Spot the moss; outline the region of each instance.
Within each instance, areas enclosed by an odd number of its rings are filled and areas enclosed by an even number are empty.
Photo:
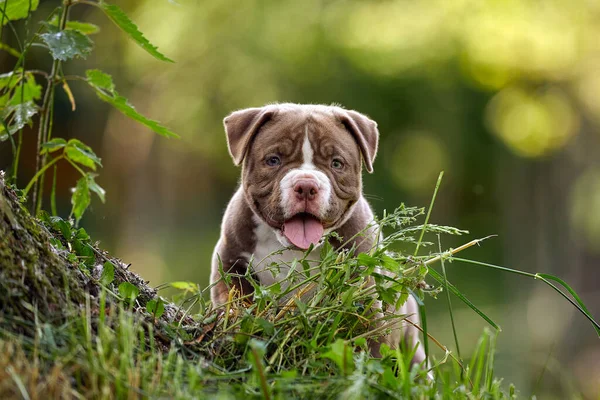
[[[47,322],[58,325],[79,313],[83,305],[88,301],[92,308],[98,309],[100,288],[99,283],[99,268],[87,269],[82,265],[69,261],[72,256],[68,250],[58,249],[51,244],[51,240],[60,241],[66,249],[70,238],[65,238],[60,231],[50,228],[32,216],[20,201],[16,193],[6,186],[1,170],[0,173],[0,338],[4,335],[22,334],[34,338],[36,325]],[[95,256],[93,266],[100,266],[109,260],[115,267],[115,280],[110,286],[111,292],[118,293],[118,285],[123,282],[129,282],[137,286],[140,292],[132,310],[143,317],[146,303],[157,296],[156,290],[148,286],[142,278],[128,270],[124,263],[92,245]],[[156,332],[158,338],[165,337],[164,332],[160,332],[160,326],[168,326],[173,320],[182,321],[184,330],[194,330],[196,325],[192,318],[184,316],[183,312],[176,307],[169,304]]]

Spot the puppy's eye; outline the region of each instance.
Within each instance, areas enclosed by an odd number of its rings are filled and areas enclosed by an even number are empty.
[[[335,169],[341,170],[344,166],[343,162],[342,161],[338,159],[334,159],[331,164],[331,167]]]
[[[280,157],[276,156],[269,156],[268,158],[267,156],[266,163],[267,165],[273,167],[281,165],[281,161]]]

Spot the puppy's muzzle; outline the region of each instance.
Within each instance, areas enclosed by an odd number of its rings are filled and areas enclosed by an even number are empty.
[[[317,181],[313,179],[300,179],[295,182],[293,189],[297,200],[304,201],[313,201],[317,196],[319,192],[319,189]]]

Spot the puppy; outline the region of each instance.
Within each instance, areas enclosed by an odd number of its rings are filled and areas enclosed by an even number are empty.
[[[232,285],[243,295],[253,293],[253,287],[242,277],[250,266],[252,275],[263,285],[281,282],[283,290],[287,289],[289,268],[293,259],[301,259],[305,251],[313,244],[317,252],[322,236],[333,231],[343,238],[351,238],[370,226],[368,233],[348,244],[348,248],[356,245],[356,252],[367,252],[376,244],[377,230],[373,223],[373,212],[362,194],[362,167],[371,173],[377,150],[379,133],[375,122],[360,113],[335,106],[284,104],[274,104],[259,108],[250,108],[234,112],[224,120],[229,150],[235,165],[242,165],[241,184],[226,209],[221,228],[221,235],[213,253],[211,279],[211,296],[213,303],[218,306],[227,302],[230,289],[222,278],[219,266],[220,262],[224,272],[238,276],[232,278]],[[418,330],[412,324],[402,323],[392,327],[391,333],[369,343],[372,356],[380,357],[379,345],[386,342],[392,349],[397,347],[403,334],[408,347],[419,345],[412,362],[421,363],[426,359],[423,347],[419,342]],[[398,310],[387,310],[408,315],[412,322],[419,324],[417,303],[410,295],[408,301]],[[269,265],[286,261],[275,276]]]

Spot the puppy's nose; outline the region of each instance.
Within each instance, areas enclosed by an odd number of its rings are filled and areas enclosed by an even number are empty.
[[[316,181],[312,179],[299,179],[294,185],[294,191],[298,200],[313,200],[318,193],[318,186]]]

